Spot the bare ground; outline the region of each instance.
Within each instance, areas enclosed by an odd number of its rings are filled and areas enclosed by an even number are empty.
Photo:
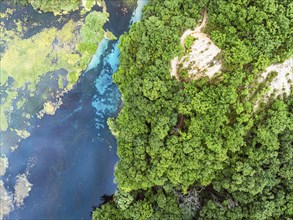
[[[185,41],[188,36],[193,36],[194,40],[189,52],[179,60],[178,56],[171,60],[171,77],[175,77],[179,82],[178,68],[179,64],[183,64],[183,68],[188,70],[188,72],[191,78],[197,79],[203,76],[207,76],[211,78],[218,72],[219,72],[222,66],[220,62],[215,59],[216,57],[221,51],[211,40],[205,33],[202,33],[202,29],[206,26],[207,22],[207,13],[208,12],[204,11],[203,19],[200,25],[193,30],[189,29],[185,31],[180,40],[181,47],[184,47]]]

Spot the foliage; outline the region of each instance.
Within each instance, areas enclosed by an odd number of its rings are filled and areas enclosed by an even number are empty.
[[[192,45],[194,41],[194,37],[190,35],[186,37],[188,38],[185,39],[184,45],[185,43],[185,48],[187,51],[190,50]]]
[[[290,10],[292,3],[289,1],[274,1],[250,0],[242,1],[212,0],[209,4],[209,25],[208,30],[211,34],[213,40],[227,53],[226,58],[227,63],[232,64],[238,64],[242,66],[248,63],[257,69],[262,69],[268,65],[268,62],[279,62],[287,58],[292,54],[293,50],[292,46],[293,42],[292,37],[292,30],[293,26],[292,17],[290,14]]]
[[[7,45],[7,48],[2,55],[1,60],[1,88],[8,84],[9,79],[13,81],[13,85],[10,89],[6,89],[7,97],[2,99],[0,116],[1,120],[1,130],[6,130],[8,126],[9,113],[11,102],[16,95],[18,90],[27,86],[29,90],[33,93],[40,79],[45,73],[63,68],[65,68],[71,71],[82,71],[78,68],[79,62],[79,55],[75,53],[72,53],[72,48],[68,45],[75,45],[77,42],[74,32],[76,25],[70,20],[60,31],[54,28],[46,29],[28,39],[22,39],[14,35]],[[59,39],[59,45],[54,40],[54,39]],[[59,48],[61,44],[64,48]]]
[[[93,214],[94,219],[162,219],[192,219],[193,217],[203,219],[289,219],[292,214],[292,159],[292,140],[293,130],[292,95],[284,99],[270,100],[263,106],[255,108],[255,98],[264,92],[267,84],[253,86],[260,71],[271,63],[283,60],[292,55],[292,21],[290,1],[254,1],[200,0],[196,2],[189,0],[168,0],[160,1],[150,0],[144,11],[142,20],[131,27],[130,31],[121,38],[120,49],[121,53],[119,70],[114,75],[114,79],[122,93],[123,108],[118,117],[108,121],[118,140],[118,154],[120,158],[115,174],[119,191],[132,196],[133,200],[123,200],[123,212],[118,198],[96,210]],[[201,11],[207,7],[209,22],[205,30],[223,51],[223,67],[221,77],[210,80],[204,79],[179,82],[170,78],[170,61],[173,57],[182,55],[184,51],[179,42],[180,37],[184,31],[195,27]]]
[[[58,14],[74,10],[77,10],[79,7],[80,1],[78,0],[28,0],[28,1],[36,10],[40,10],[46,12],[54,12],[54,14]]]
[[[84,26],[80,29],[81,41],[77,47],[79,51],[83,53],[85,52],[90,54],[94,53],[97,47],[97,44],[101,41],[105,34],[103,29],[103,25],[108,21],[108,14],[106,13],[98,12],[94,11],[89,14],[86,17]]]
[[[181,210],[178,206],[178,196],[173,193],[167,193],[163,190],[158,188],[146,191],[141,191],[133,192],[131,196],[137,198],[125,209],[120,209],[116,202],[110,202],[105,205],[103,205],[99,211],[94,211],[92,216],[94,220],[123,219],[168,219],[175,220],[180,219],[185,215],[181,213]]]
[[[108,13],[92,12],[87,15],[84,23],[78,23],[71,20],[67,23],[59,30],[55,28],[51,28],[45,29],[33,36],[27,39],[23,39],[19,37],[12,31],[8,34],[9,40],[6,44],[6,49],[1,56],[1,68],[0,72],[1,76],[0,87],[5,88],[10,81],[14,84],[10,88],[5,90],[6,96],[1,97],[0,120],[0,130],[6,130],[9,125],[9,117],[12,110],[10,106],[15,96],[18,96],[18,90],[28,87],[29,91],[33,94],[41,78],[44,74],[62,69],[67,70],[67,84],[66,89],[71,89],[78,79],[81,71],[85,69],[92,56],[95,52],[98,45],[106,33],[113,40],[113,34],[104,31],[103,27],[108,18]],[[39,110],[43,105],[42,101],[47,97],[43,96],[33,111]],[[7,35],[7,30],[3,29],[3,35]],[[58,81],[62,80],[61,76]],[[34,114],[34,111],[29,114]]]
[[[79,10],[81,5],[86,11],[90,11],[95,4],[97,4],[105,9],[102,11],[106,10],[105,5],[106,7],[104,0],[19,0],[18,2],[24,5],[31,4],[34,9],[43,12],[53,12],[55,16],[56,15],[66,14],[70,12],[71,11]]]
[[[122,5],[126,7],[135,7],[137,2],[136,0],[122,0]]]

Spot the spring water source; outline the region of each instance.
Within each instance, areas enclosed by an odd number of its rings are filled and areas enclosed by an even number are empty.
[[[5,175],[1,178],[7,191],[12,193],[16,182],[16,175],[25,174],[32,187],[28,197],[24,199],[24,204],[19,207],[15,206],[13,211],[3,219],[90,219],[92,207],[101,204],[100,197],[105,194],[112,194],[117,189],[114,180],[114,167],[118,159],[116,152],[116,141],[110,132],[107,123],[107,118],[117,116],[121,103],[118,88],[112,81],[112,74],[117,70],[119,59],[118,41],[109,41],[104,39],[100,44],[87,69],[81,76],[79,81],[71,91],[64,95],[61,107],[52,116],[46,115],[41,119],[33,118],[29,130],[31,136],[20,142],[19,147],[16,151],[8,155],[9,165]],[[106,1],[110,19],[106,27],[118,37],[124,32],[128,30],[130,24],[139,20],[142,8],[146,1],[139,0],[137,6],[132,15],[124,16],[115,8],[115,1]]]

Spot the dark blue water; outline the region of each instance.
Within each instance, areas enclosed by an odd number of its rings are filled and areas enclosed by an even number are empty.
[[[63,96],[63,105],[57,110],[55,115],[32,120],[29,131],[32,136],[20,142],[18,150],[8,155],[10,165],[3,179],[7,191],[12,191],[15,184],[15,178],[18,174],[27,173],[29,182],[33,184],[31,191],[21,207],[16,207],[6,219],[90,219],[92,207],[101,204],[100,197],[105,194],[112,194],[116,189],[113,172],[118,158],[116,154],[116,140],[111,134],[106,122],[109,117],[115,117],[120,107],[120,94],[116,86],[112,81],[112,74],[117,70],[119,53],[116,42],[103,41],[100,46],[87,71],[83,73],[74,89]],[[120,10],[113,4],[108,4],[108,11],[110,15],[110,21],[107,25],[115,35],[119,36],[128,29],[131,15],[123,16]]]
[[[21,142],[18,150],[10,156],[10,167],[6,172],[13,177],[20,173],[24,173],[28,169],[29,173],[28,179],[33,185],[30,195],[25,201],[24,207],[13,212],[8,218],[29,219],[39,219],[43,218],[58,219],[73,219],[90,218],[91,207],[100,203],[99,199],[101,195],[113,193],[116,187],[113,181],[113,169],[117,160],[115,139],[110,133],[106,124],[107,117],[111,116],[115,116],[119,102],[119,94],[114,84],[108,85],[106,96],[115,96],[118,98],[111,103],[113,108],[103,112],[103,118],[97,116],[96,111],[92,104],[93,98],[98,94],[95,85],[95,79],[102,73],[97,69],[84,73],[76,88],[64,97],[63,101],[64,103],[54,116],[46,116],[40,120],[36,121],[29,138]],[[33,167],[27,168],[27,162],[32,160]],[[97,121],[104,126],[99,129],[96,127]],[[11,185],[10,188],[14,186],[14,181],[8,181]],[[109,68],[107,74],[111,75],[112,72]],[[103,107],[103,101],[98,104]]]

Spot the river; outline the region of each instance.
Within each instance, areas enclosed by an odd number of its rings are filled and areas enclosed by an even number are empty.
[[[113,194],[117,187],[114,181],[114,167],[118,159],[116,152],[116,141],[110,132],[106,122],[108,117],[116,117],[121,105],[120,94],[117,87],[112,81],[112,74],[117,70],[119,58],[118,42],[103,40],[100,44],[87,69],[81,76],[75,87],[62,98],[63,103],[53,116],[46,115],[41,119],[34,118],[31,122],[29,131],[31,136],[20,142],[17,150],[8,155],[9,166],[3,179],[4,185],[8,191],[12,191],[16,180],[16,176],[20,174],[26,174],[31,185],[31,191],[21,207],[17,207],[5,218],[12,219],[90,219],[92,207],[101,204],[100,197],[105,194]],[[125,15],[110,1],[106,1],[110,19],[106,27],[118,37],[129,28],[129,24],[140,19],[142,5],[144,5],[146,1],[138,1],[138,6],[132,15]]]

